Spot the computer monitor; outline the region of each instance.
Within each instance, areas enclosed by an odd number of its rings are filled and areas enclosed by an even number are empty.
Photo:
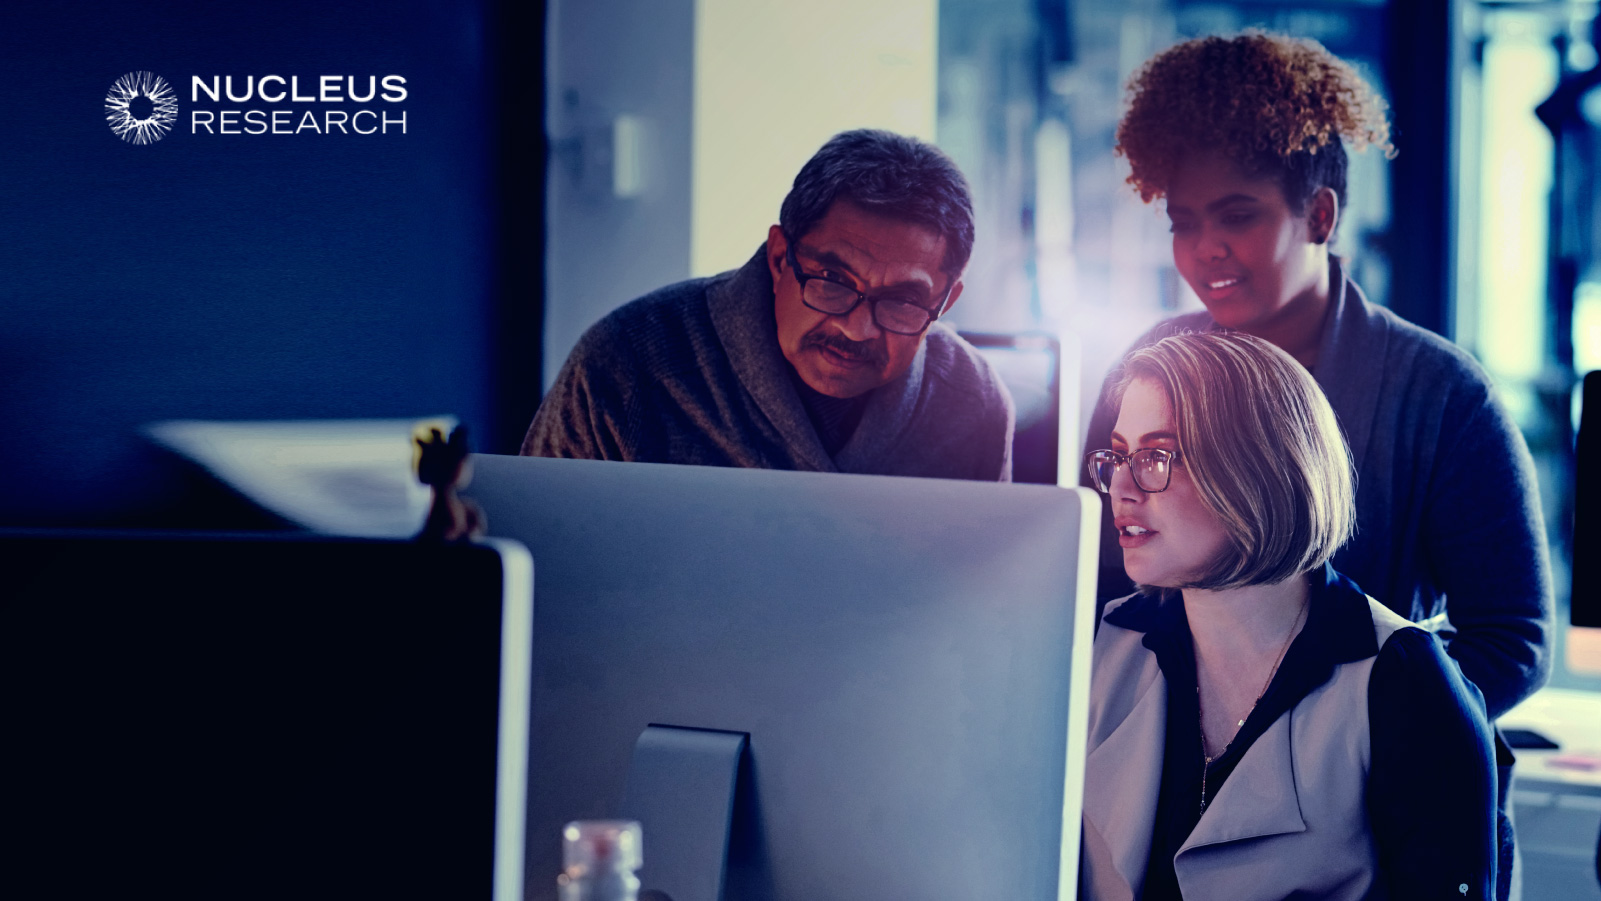
[[[1584,376],[1581,389],[1581,418],[1576,438],[1573,537],[1570,620],[1572,626],[1601,627],[1601,485],[1601,371],[1591,371]]]
[[[964,332],[959,334],[979,351],[997,372],[1013,398],[1016,416],[1013,443],[1013,482],[1076,485],[1078,467],[1076,410],[1078,387],[1073,367],[1064,368],[1061,341],[1055,335],[1039,332],[1008,333]]]
[[[139,896],[210,901],[217,898],[521,898],[532,578],[528,552],[507,541],[481,547],[352,540],[0,532],[0,723],[0,830],[6,837],[0,897],[98,899]]]
[[[1019,901],[1073,898],[1075,887],[1099,500],[1088,490],[1047,486],[479,455],[469,493],[487,512],[490,533],[526,543],[536,559],[535,663],[528,833],[528,898],[554,899],[564,822],[631,814],[623,801],[636,741],[649,724],[748,733],[723,895],[727,899],[1005,899]],[[653,833],[645,822],[643,886],[652,890]]]

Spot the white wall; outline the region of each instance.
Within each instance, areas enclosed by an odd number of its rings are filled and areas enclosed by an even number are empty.
[[[871,125],[933,140],[936,108],[937,0],[551,0],[548,29],[547,120],[553,151],[547,177],[547,261],[543,388],[549,385],[583,330],[612,309],[657,287],[695,275],[707,275],[742,265],[764,238],[797,171],[827,138],[841,130]],[[619,117],[638,134],[638,188],[618,194],[611,137]]]
[[[547,223],[543,388],[547,388],[582,332],[610,310],[659,286],[690,277],[690,182],[693,87],[694,0],[552,0],[547,27],[547,130],[551,144],[545,215]],[[620,118],[638,136],[638,185],[628,196],[618,196],[611,137]]]
[[[936,115],[938,0],[696,0],[691,269],[700,276],[742,265],[764,238],[796,173],[824,141],[837,132],[858,127],[879,127],[933,141]]]

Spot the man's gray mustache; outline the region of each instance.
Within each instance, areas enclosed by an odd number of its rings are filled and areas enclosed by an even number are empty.
[[[884,351],[878,342],[857,342],[837,335],[815,334],[808,337],[805,342],[807,346],[825,347],[841,355],[852,359],[869,361],[881,365],[885,359]]]

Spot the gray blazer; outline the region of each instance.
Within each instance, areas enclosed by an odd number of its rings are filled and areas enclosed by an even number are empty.
[[[1332,678],[1306,696],[1252,744],[1210,804],[1174,861],[1183,896],[1201,901],[1277,901],[1297,894],[1336,901],[1368,898],[1377,877],[1377,855],[1367,823],[1365,797],[1370,756],[1367,690],[1374,657],[1338,665]],[[1097,901],[1129,901],[1139,896],[1150,852],[1163,767],[1168,689],[1155,655],[1143,646],[1143,634],[1103,622],[1095,641],[1084,802],[1080,897]],[[1368,602],[1379,647],[1409,622],[1369,597]]]

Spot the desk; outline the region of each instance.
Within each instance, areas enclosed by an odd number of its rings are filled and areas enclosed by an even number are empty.
[[[1595,875],[1596,841],[1601,828],[1601,694],[1548,688],[1538,692],[1502,716],[1498,722],[1503,729],[1528,729],[1541,733],[1559,744],[1555,750],[1519,749],[1513,795],[1515,824],[1523,865],[1523,898],[1528,899],[1571,899],[1575,901],[1601,901],[1601,887]]]

